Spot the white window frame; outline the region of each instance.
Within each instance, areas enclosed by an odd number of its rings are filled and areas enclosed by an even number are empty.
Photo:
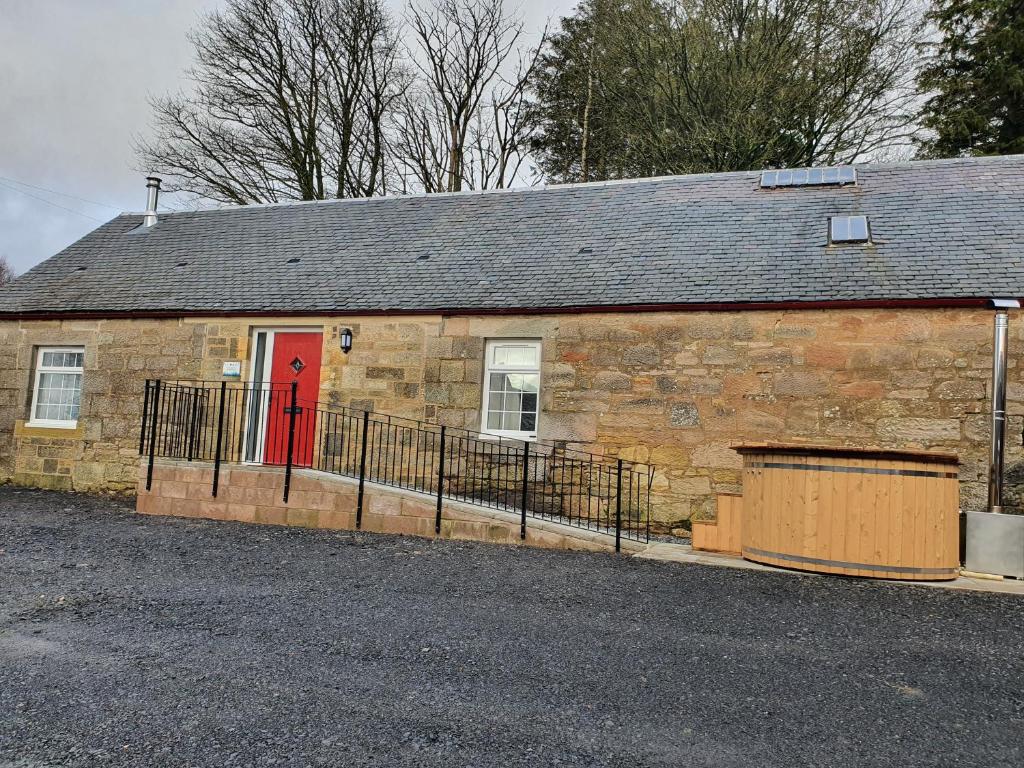
[[[85,349],[81,346],[39,346],[37,350],[30,413],[26,426],[65,429],[75,429],[78,424],[78,419],[61,420],[51,419],[37,419],[36,415],[42,374],[49,373],[78,374],[80,378],[80,406],[81,410],[81,390],[84,383],[84,357]],[[60,367],[43,365],[43,359],[44,353],[67,353],[83,355],[83,367]]]
[[[511,339],[497,338],[487,340],[485,344],[480,431],[482,436],[499,437],[507,437],[530,442],[537,440],[540,422],[542,377],[541,378],[542,359],[542,342],[538,339]],[[536,373],[538,378],[538,385],[535,429],[531,431],[494,429],[487,426],[489,410],[490,378],[491,373]],[[492,366],[492,352],[496,347],[507,346],[525,346],[533,346],[536,350],[537,366]]]

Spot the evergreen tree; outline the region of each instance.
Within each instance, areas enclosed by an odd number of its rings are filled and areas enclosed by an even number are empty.
[[[547,180],[565,182],[655,175],[833,163],[884,157],[895,147],[908,147],[916,110],[914,102],[915,45],[921,24],[914,0],[584,0],[549,39],[534,84],[539,128],[532,145],[537,166]]]
[[[932,54],[919,79],[920,90],[932,94],[925,103],[921,123],[931,134],[918,142],[922,155],[932,157],[1024,153],[1024,0],[940,0],[927,16],[941,34],[941,40],[932,47]]]

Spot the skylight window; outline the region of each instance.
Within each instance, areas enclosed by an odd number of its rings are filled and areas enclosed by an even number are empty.
[[[865,243],[870,241],[870,230],[867,216],[860,215],[858,216],[837,216],[829,218],[829,243]]]
[[[760,183],[761,188],[817,186],[856,184],[857,180],[856,169],[851,166],[836,166],[838,167],[795,169],[767,170],[762,172]]]

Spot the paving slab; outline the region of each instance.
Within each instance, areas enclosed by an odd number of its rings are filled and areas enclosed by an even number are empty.
[[[669,562],[695,564],[803,576],[819,576],[831,578],[848,578],[859,579],[863,577],[839,577],[828,574],[816,574],[812,572],[780,568],[751,561],[735,555],[697,550],[685,543],[655,542],[633,556],[637,558]],[[1024,581],[996,576],[965,573],[954,580],[938,581],[879,580],[887,583],[957,590],[967,590],[1024,596]]]

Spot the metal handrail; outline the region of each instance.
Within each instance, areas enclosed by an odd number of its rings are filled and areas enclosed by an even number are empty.
[[[359,479],[356,525],[361,526],[365,482],[371,482],[437,496],[435,531],[439,532],[444,497],[520,514],[520,537],[525,538],[527,517],[550,520],[615,536],[617,550],[622,538],[647,541],[650,527],[650,491],[654,467],[620,459],[609,459],[549,441],[534,443],[480,435],[472,431],[299,398],[296,384],[147,380],[138,452],[149,457],[147,488],[151,486],[153,462],[157,456],[214,462],[212,495],[216,496],[221,462],[272,465],[285,467],[283,498],[287,503],[293,467],[309,468]]]

